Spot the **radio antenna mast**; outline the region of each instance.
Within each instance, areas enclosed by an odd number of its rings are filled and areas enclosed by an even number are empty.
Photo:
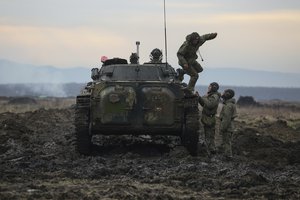
[[[164,1],[164,31],[165,39],[164,37],[165,41],[165,55],[166,65],[167,63],[167,37],[166,22],[166,13],[165,4],[165,0]]]

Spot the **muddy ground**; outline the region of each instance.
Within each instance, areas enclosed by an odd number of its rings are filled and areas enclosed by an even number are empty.
[[[237,122],[237,131],[234,136],[234,157],[231,161],[226,159],[221,155],[207,156],[204,146],[200,144],[199,157],[191,157],[181,145],[177,137],[151,137],[147,136],[133,137],[128,136],[116,137],[104,137],[98,136],[94,138],[93,155],[88,157],[80,155],[74,151],[74,107],[61,109],[39,109],[35,111],[20,113],[5,112],[0,114],[0,199],[300,199],[300,133],[299,128],[291,127],[288,122],[281,119],[269,120],[261,120],[254,123],[249,123],[244,119]]]

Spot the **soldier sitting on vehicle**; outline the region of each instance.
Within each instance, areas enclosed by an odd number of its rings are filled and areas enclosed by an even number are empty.
[[[162,63],[163,55],[162,56],[162,51],[157,48],[156,48],[152,50],[149,57],[150,57],[150,63]]]
[[[130,63],[133,64],[138,64],[139,56],[138,57],[137,53],[132,53],[130,56]]]

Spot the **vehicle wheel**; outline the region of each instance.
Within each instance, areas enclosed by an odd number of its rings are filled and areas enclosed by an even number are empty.
[[[80,153],[85,155],[89,155],[91,153],[92,145],[91,139],[92,137],[89,130],[90,120],[90,97],[91,96],[88,95],[84,96],[77,96],[76,103],[75,118],[75,122],[76,142],[76,150]]]
[[[200,126],[199,123],[199,112],[198,108],[189,108],[186,110],[185,117],[185,122],[183,128],[183,132],[181,137],[182,143],[186,148],[188,151],[192,156],[196,156],[198,151],[199,131]]]

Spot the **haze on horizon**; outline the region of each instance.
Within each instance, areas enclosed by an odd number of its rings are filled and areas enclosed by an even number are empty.
[[[99,0],[28,0],[24,1],[10,0],[0,0],[0,59],[8,59],[16,62],[40,65],[51,65],[64,68],[80,66],[89,68],[100,64],[99,58],[103,55],[110,57],[120,57],[128,59],[131,53],[136,51],[135,41],[141,41],[140,50],[141,62],[147,62],[152,49],[157,48],[164,49],[163,0],[124,0],[120,1],[114,0],[109,1]],[[216,68],[236,68],[296,73],[300,73],[300,36],[300,0],[273,0],[257,1],[234,0],[222,1],[212,0],[208,1],[190,0],[183,1],[175,0],[166,0],[168,44],[168,62],[176,68],[178,67],[176,53],[179,47],[185,39],[186,34],[196,31],[202,34],[213,32],[218,32],[217,38],[204,44],[200,49],[201,53],[204,58],[203,69]]]

